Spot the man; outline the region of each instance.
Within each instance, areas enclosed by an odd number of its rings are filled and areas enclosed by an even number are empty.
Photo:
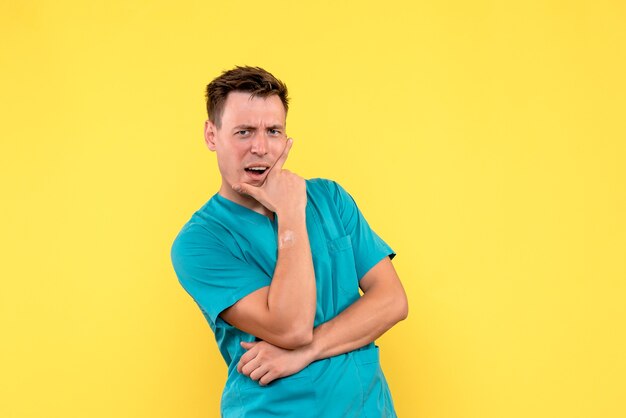
[[[406,295],[391,262],[395,253],[369,226],[349,194],[336,182],[323,179],[306,180],[283,168],[293,144],[286,134],[287,86],[259,67],[236,67],[213,80],[207,87],[207,119],[204,133],[207,147],[216,153],[222,181],[219,191],[191,217],[177,236],[172,247],[172,261],[180,283],[201,309],[215,335],[220,351],[228,366],[228,375],[221,401],[222,417],[396,417],[393,401],[379,363],[379,352],[374,340],[408,315]]]

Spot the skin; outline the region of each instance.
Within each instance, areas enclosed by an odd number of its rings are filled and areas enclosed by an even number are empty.
[[[226,99],[219,129],[209,119],[205,123],[205,143],[210,150],[216,153],[218,165],[223,182],[218,193],[228,199],[264,215],[272,218],[277,205],[284,206],[289,203],[284,201],[270,202],[265,198],[265,202],[270,209],[254,198],[233,189],[233,185],[263,186],[269,173],[260,180],[252,180],[243,168],[255,164],[274,166],[282,154],[287,150],[286,121],[285,109],[280,99],[275,95],[265,98],[259,97],[251,98],[248,92],[231,92]],[[276,199],[287,198],[290,196],[278,195],[279,191],[271,190],[269,194]],[[275,171],[281,173],[286,155]],[[274,186],[284,186],[284,179],[280,179]]]
[[[227,97],[220,130],[208,120],[205,125],[205,140],[210,150],[216,152],[222,180],[220,195],[273,219],[274,213],[278,214],[278,241],[289,239],[291,244],[279,246],[277,264],[271,285],[258,290],[244,297],[219,315],[228,323],[263,340],[255,343],[242,342],[242,347],[247,350],[238,363],[238,371],[265,386],[276,379],[297,373],[313,361],[345,353],[369,344],[408,315],[408,304],[405,292],[389,258],[383,259],[361,279],[360,286],[365,294],[335,318],[312,329],[316,305],[315,280],[305,220],[306,188],[304,179],[282,168],[292,144],[285,136],[285,112],[279,97],[253,98],[245,92],[233,92]],[[261,180],[252,180],[245,172],[244,167],[258,163],[272,167]]]
[[[205,140],[210,150],[216,152],[222,183],[219,193],[224,197],[271,218],[278,214],[278,239],[290,243],[278,247],[277,261],[271,284],[248,295],[220,314],[223,320],[235,327],[279,347],[291,349],[311,343],[313,336],[313,324],[316,306],[315,276],[306,225],[306,185],[304,179],[282,168],[294,141],[285,134],[285,110],[278,96],[254,97],[245,92],[231,92],[226,99],[220,128],[208,120],[205,125]],[[244,169],[252,165],[262,165],[270,167],[260,179],[251,178]]]
[[[345,353],[364,346],[375,340],[408,315],[408,304],[405,292],[391,261],[387,256],[365,274],[359,283],[364,295],[333,319],[315,328],[312,343],[292,350],[287,350],[263,341],[250,343],[242,342],[242,347],[248,351],[241,357],[237,367],[238,371],[256,381],[261,385],[266,385],[276,379],[297,373],[314,361]]]

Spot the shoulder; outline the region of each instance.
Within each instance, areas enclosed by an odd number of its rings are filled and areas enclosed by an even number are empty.
[[[321,196],[330,201],[334,206],[340,210],[344,210],[346,206],[352,206],[356,204],[353,198],[340,183],[334,180],[322,178],[315,178],[307,180],[307,193],[315,198]]]
[[[171,251],[172,258],[178,256],[182,256],[190,252],[204,248],[219,246],[225,235],[219,231],[224,228],[222,224],[216,217],[213,210],[214,200],[214,196],[194,213],[190,218],[182,227],[174,239],[172,244]]]
[[[306,180],[307,186],[307,193],[312,194],[322,194],[333,199],[335,199],[341,195],[347,193],[343,187],[337,182],[333,180],[324,178],[313,178]]]

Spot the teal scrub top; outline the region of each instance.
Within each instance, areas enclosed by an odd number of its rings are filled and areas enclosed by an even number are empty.
[[[278,379],[264,386],[237,371],[237,363],[246,350],[240,346],[240,341],[256,341],[255,337],[234,327],[222,320],[219,314],[245,296],[271,283],[277,259],[277,232],[279,219],[274,215],[274,220],[216,194],[199,209],[183,227],[174,241],[171,252],[172,262],[180,284],[198,305],[214,333],[220,351],[228,367],[228,376],[221,400],[221,417],[317,417],[396,417],[393,401],[379,362],[379,347],[372,343],[351,352],[316,361],[294,375]],[[369,226],[352,197],[335,181],[317,178],[306,180],[307,201],[306,220],[317,286],[317,305],[314,327],[331,320],[360,297],[359,280],[375,265],[385,257],[393,258],[396,254]]]

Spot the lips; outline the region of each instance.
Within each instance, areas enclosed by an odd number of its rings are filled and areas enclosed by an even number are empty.
[[[269,169],[269,166],[262,164],[254,164],[245,168],[245,171],[247,175],[251,178],[256,180],[261,179],[262,179]]]
[[[254,166],[246,168],[245,169],[246,171],[250,173],[254,173],[263,174],[266,170],[267,172],[268,167],[262,166]]]

